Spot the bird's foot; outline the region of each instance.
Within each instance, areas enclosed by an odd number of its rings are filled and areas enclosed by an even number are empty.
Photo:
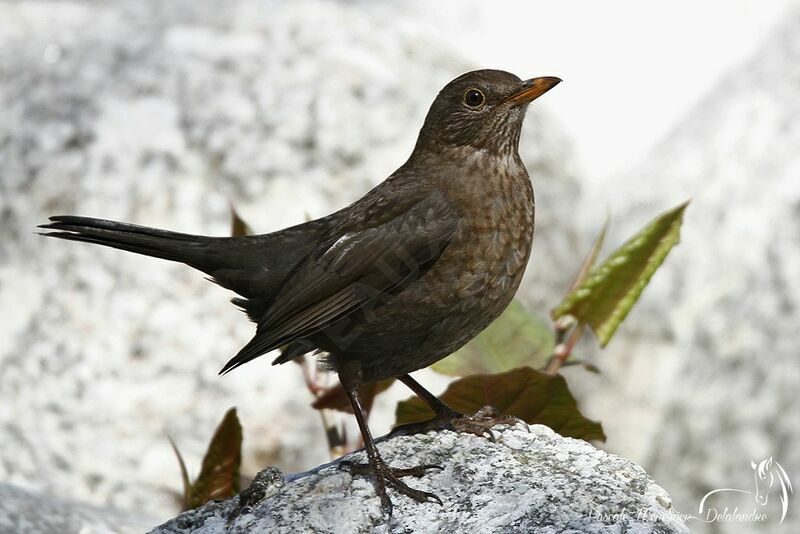
[[[441,466],[430,464],[421,465],[407,468],[393,468],[386,464],[379,456],[374,466],[368,463],[359,463],[348,461],[342,461],[339,466],[354,475],[374,475],[376,492],[380,499],[383,512],[390,518],[392,514],[392,503],[386,491],[387,486],[392,488],[399,493],[403,494],[421,503],[432,501],[442,505],[444,504],[437,495],[410,487],[400,479],[409,476],[420,478],[425,475],[428,470],[435,469],[442,470]]]
[[[492,430],[494,426],[501,425],[514,426],[521,423],[528,430],[528,424],[523,420],[515,416],[502,414],[495,408],[491,406],[484,406],[474,414],[470,416],[465,415],[452,421],[451,424],[454,430],[458,432],[469,433],[479,436],[488,436],[492,441],[496,441],[496,437]]]
[[[412,435],[424,433],[435,430],[455,430],[454,421],[467,417],[466,415],[452,409],[443,403],[436,407],[436,416],[429,420],[405,424],[398,426],[391,430],[388,437],[391,438],[400,435]]]
[[[497,425],[506,425],[513,426],[521,423],[527,428],[527,422],[517,417],[509,415],[502,415],[498,410],[491,406],[485,406],[472,415],[466,415],[447,407],[440,410],[434,418],[426,421],[398,426],[391,431],[390,437],[397,435],[409,435],[427,432],[433,430],[450,430],[465,433],[469,433],[479,436],[485,436],[496,442],[496,437],[491,428]]]

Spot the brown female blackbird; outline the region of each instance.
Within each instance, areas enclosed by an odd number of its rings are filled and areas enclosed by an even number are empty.
[[[561,82],[557,77],[542,77],[523,81],[513,74],[496,70],[477,70],[458,77],[443,88],[431,106],[410,158],[383,182],[354,203],[328,216],[268,234],[237,237],[212,237],[184,234],[107,220],[73,216],[54,216],[42,228],[54,230],[43,235],[98,244],[187,264],[209,275],[216,283],[241,295],[233,300],[257,325],[255,336],[222,368],[222,374],[279,347],[285,347],[274,365],[315,350],[320,352],[330,370],[337,372],[351,403],[364,439],[369,464],[350,466],[355,472],[371,472],[384,510],[391,515],[391,501],[386,492],[386,484],[418,501],[439,500],[435,495],[410,488],[399,477],[421,476],[430,465],[407,469],[390,468],[382,459],[370,433],[358,394],[358,385],[395,376],[430,404],[438,416],[431,422],[406,428],[407,433],[442,426],[471,429],[492,418],[472,419],[450,409],[408,375],[454,352],[490,324],[508,305],[518,287],[531,252],[534,224],[533,188],[517,150],[527,104]]]

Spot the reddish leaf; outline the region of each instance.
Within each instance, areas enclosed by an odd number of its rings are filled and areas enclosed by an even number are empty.
[[[440,399],[457,411],[467,414],[474,413],[484,406],[491,405],[503,414],[516,416],[531,424],[543,424],[564,436],[588,440],[606,440],[601,424],[585,417],[581,414],[564,378],[559,375],[550,376],[527,366],[498,374],[473,375],[453,381]],[[399,403],[396,412],[396,425],[427,420],[435,415],[421,399],[415,397]]]
[[[352,407],[346,394],[340,383],[326,389],[325,392],[312,403],[312,407],[319,410],[326,409],[331,409],[349,413],[353,413]],[[387,379],[381,381],[360,386],[359,393],[364,409],[368,414],[371,410],[375,396],[389,388],[395,379]]]
[[[191,492],[191,484],[185,462],[173,439],[169,435],[168,438],[169,441],[178,461],[183,485],[183,500],[182,504],[183,510],[188,510],[188,499]]]
[[[229,498],[238,493],[239,473],[241,457],[242,430],[235,408],[230,408],[215,431],[202,463],[201,471],[185,498],[186,510],[198,507],[213,499],[222,499]]]
[[[231,236],[236,237],[250,235],[253,233],[250,227],[239,215],[235,209],[231,204],[230,208],[231,214]]]

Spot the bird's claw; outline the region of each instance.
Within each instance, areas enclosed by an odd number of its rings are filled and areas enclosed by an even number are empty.
[[[497,425],[505,425],[514,426],[521,423],[529,433],[529,425],[523,420],[515,416],[509,415],[503,415],[495,408],[491,406],[485,406],[472,415],[466,415],[451,409],[443,410],[431,420],[399,426],[392,430],[390,437],[397,435],[406,435],[422,433],[432,430],[451,430],[464,433],[470,433],[482,437],[486,437],[493,442],[497,442],[497,437],[491,428]]]
[[[491,429],[497,425],[503,425],[514,426],[521,423],[529,433],[530,430],[528,424],[523,420],[518,417],[510,415],[503,415],[495,408],[491,406],[484,406],[472,416],[464,416],[451,422],[455,430],[462,432],[471,433],[480,436],[488,435],[491,441],[496,442],[496,436]]]
[[[442,406],[440,410],[438,409],[435,417],[430,420],[400,425],[391,430],[388,437],[391,438],[400,435],[412,435],[424,433],[434,430],[456,430],[453,426],[453,421],[465,417],[465,415],[446,406]]]
[[[398,468],[390,467],[381,458],[374,469],[369,463],[359,463],[351,461],[341,461],[340,468],[346,469],[353,475],[374,475],[376,479],[376,492],[381,500],[381,509],[390,518],[392,514],[392,503],[386,491],[387,484],[396,491],[421,503],[432,501],[442,505],[442,501],[437,495],[410,487],[401,480],[402,477],[410,476],[418,478],[424,476],[428,470],[434,469],[443,470],[441,466],[433,464],[426,464],[405,468]]]

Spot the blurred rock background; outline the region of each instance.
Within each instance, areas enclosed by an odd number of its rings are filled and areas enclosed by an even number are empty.
[[[0,481],[40,492],[167,519],[176,513],[180,476],[166,436],[171,435],[196,471],[212,430],[229,406],[237,406],[245,429],[244,472],[273,464],[286,471],[302,470],[328,459],[325,440],[296,366],[269,367],[267,358],[221,379],[216,371],[250,336],[253,328],[227,300],[230,295],[186,267],[95,247],[43,240],[32,232],[49,214],[72,213],[117,219],[187,232],[222,235],[229,231],[231,202],[257,231],[269,231],[324,214],[354,200],[405,160],[433,96],[451,78],[470,68],[510,66],[480,63],[470,47],[452,37],[452,26],[469,19],[474,36],[480,23],[466,4],[448,20],[426,15],[420,4],[349,2],[153,2],[10,2],[0,4],[0,447]],[[609,245],[616,245],[658,212],[692,196],[682,240],[608,349],[598,354],[588,343],[581,348],[602,371],[601,376],[567,368],[568,379],[587,414],[602,421],[610,438],[604,447],[641,463],[671,495],[679,511],[692,512],[706,492],[719,487],[751,488],[750,461],[773,455],[791,475],[799,474],[797,328],[800,323],[800,155],[800,8],[794,8],[746,62],[730,70],[697,104],[674,116],[674,130],[651,152],[632,157],[630,170],[608,177],[580,166],[582,133],[545,98],[530,111],[520,148],[537,189],[537,232],[533,258],[520,297],[541,316],[559,299],[609,208],[614,217]],[[397,386],[375,407],[373,431],[389,429],[394,401],[409,394]],[[768,524],[689,524],[700,532],[754,532]],[[543,70],[549,50],[533,50],[524,76],[562,73]],[[446,380],[423,371],[421,381],[441,390]],[[791,505],[784,531],[800,527]]]

